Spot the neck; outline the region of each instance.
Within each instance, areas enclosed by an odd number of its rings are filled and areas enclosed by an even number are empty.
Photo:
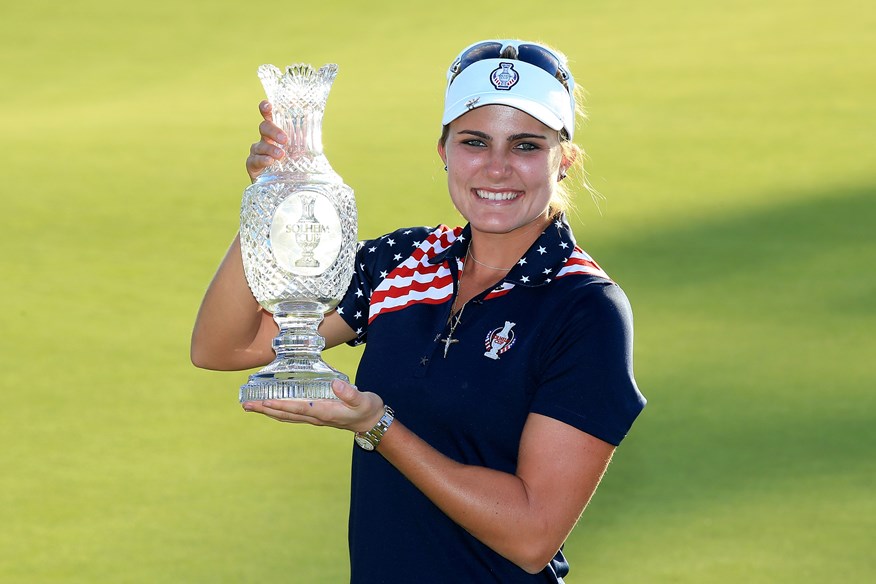
[[[472,234],[469,246],[470,255],[474,260],[473,265],[482,267],[484,272],[491,272],[491,277],[500,274],[499,270],[505,273],[511,269],[539,237],[544,230],[553,220],[546,215],[540,215],[535,220],[508,233],[492,233],[480,231],[472,224]]]
[[[467,252],[467,256],[475,263],[485,268],[501,272],[507,272],[511,270],[513,266],[505,268],[501,267],[493,266],[480,261],[476,258],[472,252],[472,246],[470,245]]]

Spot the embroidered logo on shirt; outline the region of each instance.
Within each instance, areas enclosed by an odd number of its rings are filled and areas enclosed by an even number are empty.
[[[484,354],[484,356],[494,360],[498,360],[500,355],[504,353],[512,347],[515,341],[515,334],[512,330],[516,323],[508,321],[505,321],[504,327],[497,328],[489,332],[485,340],[485,347],[487,350]]]

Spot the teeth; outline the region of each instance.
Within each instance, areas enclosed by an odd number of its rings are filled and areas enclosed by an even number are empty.
[[[515,198],[519,196],[519,193],[515,192],[495,192],[477,189],[475,192],[479,198],[490,200],[510,200]]]

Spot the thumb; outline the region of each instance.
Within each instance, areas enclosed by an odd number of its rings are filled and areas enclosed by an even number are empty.
[[[351,407],[355,407],[361,404],[362,398],[361,394],[356,387],[345,381],[340,379],[333,379],[331,386],[333,391],[338,398],[347,405]]]

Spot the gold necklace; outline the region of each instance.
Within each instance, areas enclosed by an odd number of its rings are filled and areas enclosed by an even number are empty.
[[[506,271],[504,272],[510,271],[514,267],[508,268],[502,268],[489,265],[482,262],[476,259],[474,255],[471,253],[471,249],[472,245],[470,243],[468,250],[467,255],[477,264],[490,269],[500,271]]]

